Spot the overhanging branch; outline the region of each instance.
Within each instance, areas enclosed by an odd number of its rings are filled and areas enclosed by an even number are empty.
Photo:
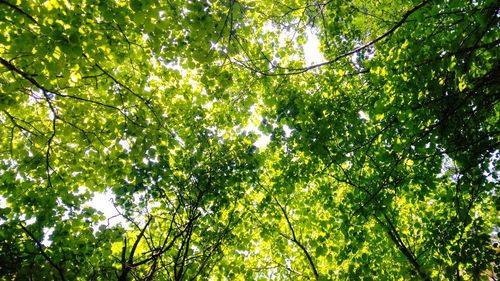
[[[256,68],[251,67],[243,62],[239,62],[239,65],[252,71],[261,74],[265,76],[275,76],[294,75],[303,73],[313,69],[319,68],[324,66],[333,64],[337,62],[346,57],[348,57],[358,52],[368,48],[374,45],[380,41],[391,35],[400,27],[404,24],[411,15],[423,7],[427,4],[431,2],[431,0],[425,0],[411,9],[407,11],[397,23],[388,30],[378,37],[368,42],[361,46],[355,48],[350,51],[341,54],[337,56],[331,60],[316,64],[305,67],[297,68],[288,68],[279,66],[275,68],[286,69],[286,72],[278,72],[274,73],[267,70],[263,70]]]
[[[35,244],[37,248],[45,259],[58,273],[62,281],[66,281],[65,276],[63,269],[55,263],[49,255],[45,252],[43,244],[21,223],[19,223],[19,224],[22,229],[30,238]]]
[[[311,256],[306,248],[297,238],[292,224],[285,209],[275,197],[274,199],[277,204],[281,210],[287,222],[289,228],[292,234],[292,238],[291,241],[295,243],[303,252],[306,257],[315,277],[315,279],[319,279],[319,274],[316,268],[314,261],[313,261]]]

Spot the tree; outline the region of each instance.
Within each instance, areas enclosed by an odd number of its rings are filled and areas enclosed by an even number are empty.
[[[499,271],[498,238],[498,181],[500,94],[500,4],[495,1],[312,1],[308,0],[216,1],[0,1],[0,248],[0,279],[5,280],[295,280],[496,280]],[[113,193],[112,206],[124,223],[115,225],[89,202],[98,192]],[[307,64],[305,44],[316,37],[320,42],[319,63]],[[267,145],[255,145],[265,136],[271,138]]]

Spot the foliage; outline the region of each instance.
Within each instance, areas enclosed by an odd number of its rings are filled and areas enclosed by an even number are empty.
[[[460,1],[361,1],[261,0],[137,1],[44,1],[0,0],[0,280],[351,280],[496,280],[499,271],[498,220],[500,205],[497,162],[500,157],[500,3],[492,0]],[[118,215],[109,219],[91,203],[94,196],[105,193],[113,194],[110,203]],[[320,62],[309,64],[305,57],[314,51],[303,47],[314,38],[320,39]]]

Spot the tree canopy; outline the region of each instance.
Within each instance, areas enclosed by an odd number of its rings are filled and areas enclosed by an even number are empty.
[[[498,239],[500,207],[498,167],[500,140],[500,2],[492,0],[351,0],[80,0],[0,0],[0,280],[473,280],[498,280],[500,269]],[[93,199],[105,193],[116,216],[107,217]]]

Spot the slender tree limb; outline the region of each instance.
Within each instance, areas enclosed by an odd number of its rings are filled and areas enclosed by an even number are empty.
[[[40,25],[39,24],[35,18],[34,20],[34,18],[19,7],[14,4],[11,3],[5,0],[0,0],[0,4],[3,4],[8,6],[26,17],[34,23],[38,25]]]
[[[391,239],[396,245],[401,252],[407,259],[410,262],[417,273],[423,280],[427,281],[431,281],[430,277],[423,271],[420,265],[416,259],[414,255],[406,246],[399,235],[397,230],[391,220],[384,211],[383,215],[385,222],[384,224],[377,216],[374,216],[377,221],[382,225],[386,226],[388,229],[388,233]]]
[[[119,113],[123,115],[125,119],[136,125],[140,127],[144,127],[132,119],[119,108],[115,106],[89,99],[71,95],[61,93],[47,88],[42,85],[35,79],[32,76],[21,70],[11,63],[3,58],[0,57],[0,64],[4,65],[7,69],[12,71],[18,74],[26,80],[46,94],[49,93],[53,94],[59,97],[69,98],[98,105],[104,107],[118,111]]]
[[[50,256],[45,252],[43,244],[21,223],[19,223],[19,224],[22,229],[30,238],[36,245],[41,254],[45,259],[58,273],[62,281],[66,281],[64,270],[54,262]]]
[[[124,240],[124,244],[122,248],[121,259],[122,268],[121,271],[122,272],[120,275],[116,274],[119,281],[126,281],[128,272],[129,270],[127,264],[126,254],[127,244],[127,239],[125,236]]]
[[[149,225],[153,218],[154,217],[149,217],[146,223],[142,229],[141,230],[134,242],[130,251],[130,253],[127,260],[125,253],[126,253],[127,242],[126,244],[126,237],[125,239],[124,246],[122,250],[122,270],[121,274],[118,279],[120,281],[125,281],[127,280],[127,276],[130,272],[130,270],[134,267],[133,265],[133,261],[135,253],[136,250],[140,242],[140,241],[144,236],[145,231]]]
[[[388,233],[391,239],[395,244],[401,252],[408,260],[412,265],[412,266],[418,274],[423,280],[429,281],[431,280],[427,274],[423,271],[414,254],[407,248],[405,244],[402,240],[396,228],[388,216],[383,212],[385,223],[381,220],[375,215],[375,218],[379,224],[388,228]],[[361,186],[356,184],[350,179],[349,174],[341,165],[337,164],[342,171],[346,178],[346,180],[336,179],[364,192],[369,196],[369,201],[375,200],[378,205],[379,203],[375,196],[383,187],[378,190],[374,193],[371,192],[367,189]],[[365,202],[362,207],[355,211],[357,212],[363,208],[369,202]],[[384,185],[388,184],[388,176]],[[395,166],[394,166],[390,173],[394,170]],[[336,163],[335,160],[331,162]]]
[[[293,242],[302,250],[306,257],[315,277],[315,279],[319,280],[319,274],[317,270],[314,262],[310,254],[306,248],[297,238],[292,224],[285,209],[275,197],[274,199],[277,204],[281,210],[287,222],[289,228],[292,234],[292,238],[291,241]]]
[[[2,110],[2,112],[6,114],[8,116],[12,123],[14,127],[16,127],[23,131],[25,131],[35,136],[38,136],[38,134],[34,132],[19,124],[19,123],[15,120],[19,118],[17,118],[12,115],[7,111],[6,110]],[[23,121],[24,123],[24,120],[20,120]]]
[[[395,25],[378,37],[368,42],[363,45],[344,53],[337,56],[331,60],[301,68],[293,68],[279,67],[279,68],[288,70],[285,72],[279,72],[273,73],[268,71],[255,68],[251,67],[247,65],[243,62],[239,62],[238,64],[254,72],[261,74],[265,76],[273,76],[294,75],[303,73],[313,69],[319,68],[323,66],[330,65],[335,63],[346,57],[350,56],[358,52],[368,48],[374,45],[378,42],[393,34],[396,30],[404,24],[411,15],[432,1],[430,0],[425,0],[411,9],[406,12],[402,17]]]
[[[132,265],[135,252],[140,241],[144,235],[145,231],[149,225],[152,220],[153,217],[149,217],[145,225],[137,237],[131,249],[131,251],[129,255],[128,262],[130,265],[131,263]]]

